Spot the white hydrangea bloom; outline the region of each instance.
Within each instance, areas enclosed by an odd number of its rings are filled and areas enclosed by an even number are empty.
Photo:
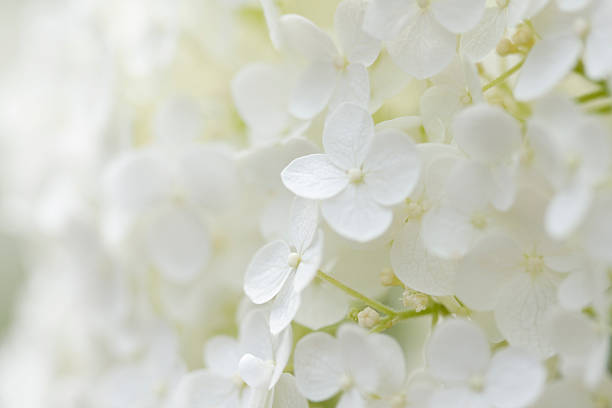
[[[518,408],[531,406],[543,390],[547,374],[539,361],[529,354],[517,348],[505,348],[491,356],[490,348],[484,333],[479,327],[465,320],[448,320],[436,327],[426,347],[428,371],[446,386],[435,392],[429,406],[433,408],[468,407],[495,407]]]
[[[290,324],[299,309],[301,292],[307,287],[314,278],[321,264],[323,245],[323,233],[318,228],[318,210],[316,202],[297,198],[294,202],[292,210],[287,241],[277,240],[269,243],[260,249],[254,256],[246,271],[244,286],[244,291],[253,303],[260,304],[270,302],[270,328],[273,334],[278,334]]]
[[[413,142],[401,132],[390,130],[383,131],[375,135],[373,122],[368,111],[354,104],[347,103],[342,105],[330,115],[326,122],[323,134],[323,144],[326,153],[309,155],[294,160],[281,173],[282,181],[288,189],[297,195],[308,199],[321,200],[321,211],[324,218],[335,231],[350,239],[365,242],[376,238],[385,232],[391,223],[394,214],[389,207],[400,202],[408,196],[415,186],[418,179],[420,165]]]

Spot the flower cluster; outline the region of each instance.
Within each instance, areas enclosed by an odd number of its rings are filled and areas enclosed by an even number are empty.
[[[0,71],[0,242],[0,394],[0,407],[19,408],[612,408],[612,152],[612,4],[611,0],[66,0],[53,2],[7,2],[0,14],[0,49],[7,58]]]

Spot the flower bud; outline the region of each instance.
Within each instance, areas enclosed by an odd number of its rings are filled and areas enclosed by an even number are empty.
[[[496,52],[501,56],[506,56],[515,52],[516,50],[516,46],[507,38],[502,38],[498,44],[496,48]]]
[[[380,276],[380,280],[382,285],[385,286],[402,286],[402,285],[401,281],[397,278],[392,269],[388,267],[381,269]]]
[[[380,319],[380,315],[373,308],[367,307],[360,312],[359,311],[358,318],[358,323],[361,327],[369,329],[376,325]]]
[[[417,312],[425,310],[429,304],[429,296],[423,293],[410,289],[406,289],[402,295],[402,302],[405,307],[413,309]]]

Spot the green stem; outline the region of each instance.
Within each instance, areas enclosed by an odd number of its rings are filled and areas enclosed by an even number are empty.
[[[525,61],[525,58],[519,62],[503,73],[495,79],[490,82],[483,87],[483,93],[490,89],[502,83],[515,73],[521,68]]]
[[[596,91],[586,94],[579,96],[574,100],[578,103],[585,103],[593,100],[599,98],[601,98],[609,96],[606,90],[605,89],[601,89],[601,90]]]
[[[382,312],[390,316],[396,316],[400,312],[398,312],[371,298],[345,285],[341,282],[332,277],[324,272],[320,270],[316,272],[319,278],[328,282],[340,289],[351,296],[362,301],[369,306]]]

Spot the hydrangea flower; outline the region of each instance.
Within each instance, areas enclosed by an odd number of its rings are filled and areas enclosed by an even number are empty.
[[[365,242],[376,238],[385,232],[391,223],[393,216],[390,206],[399,203],[408,196],[415,186],[418,178],[420,164],[413,142],[399,131],[387,130],[375,134],[373,121],[366,109],[354,104],[346,103],[333,112],[326,121],[323,137],[324,154],[314,154],[295,159],[281,173],[282,181],[288,189],[298,196],[315,200],[321,200],[321,213],[330,226],[341,235],[357,241]]]

